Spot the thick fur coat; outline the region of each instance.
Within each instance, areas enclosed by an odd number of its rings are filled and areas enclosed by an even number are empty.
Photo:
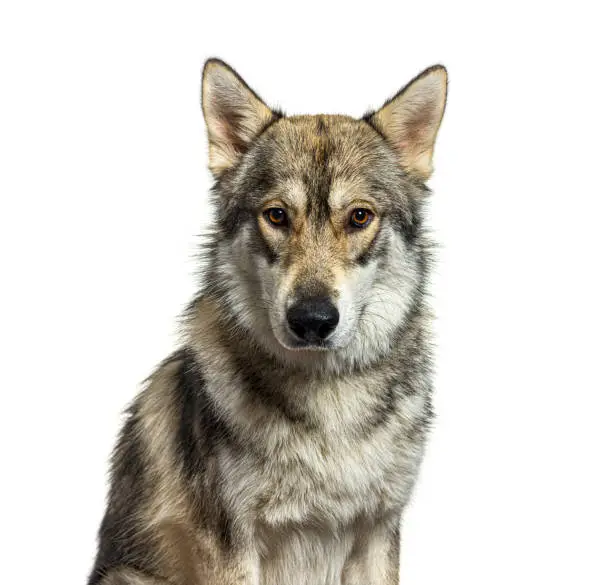
[[[431,246],[422,222],[434,143],[446,102],[446,72],[440,65],[425,71],[376,112],[359,119],[342,116],[286,116],[268,108],[234,71],[221,61],[209,60],[203,72],[203,107],[209,135],[209,165],[216,181],[212,192],[217,216],[207,244],[201,291],[184,315],[184,345],[157,368],[131,406],[113,456],[108,507],[100,529],[98,554],[89,585],[389,585],[399,583],[399,522],[416,480],[432,415],[430,316],[425,299]]]

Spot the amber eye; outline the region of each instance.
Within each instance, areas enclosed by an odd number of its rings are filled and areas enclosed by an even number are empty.
[[[350,218],[350,226],[358,228],[363,228],[370,224],[374,217],[374,214],[367,209],[359,208],[353,211]]]
[[[288,226],[288,219],[287,214],[285,210],[281,208],[274,207],[266,210],[263,213],[266,218],[273,226],[278,227]]]

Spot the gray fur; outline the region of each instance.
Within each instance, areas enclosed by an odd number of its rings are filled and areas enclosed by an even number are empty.
[[[211,167],[217,179],[213,192],[217,215],[207,246],[202,290],[184,316],[184,346],[159,366],[131,407],[114,455],[108,508],[100,532],[100,549],[89,584],[321,585],[389,585],[399,583],[399,522],[416,480],[432,415],[430,317],[425,298],[431,247],[422,220],[427,192],[422,174],[413,172],[387,131],[383,114],[361,120],[340,116],[285,117],[267,108],[232,70],[215,59],[205,70],[204,108],[212,141]],[[298,347],[287,332],[283,314],[298,293],[325,290],[340,308],[340,323],[324,348]],[[346,231],[342,222],[350,197],[369,200],[376,209],[376,222],[369,231]],[[262,223],[261,209],[269,199],[290,197],[296,228],[281,232]],[[231,100],[218,98],[228,79],[238,111],[225,112]]]

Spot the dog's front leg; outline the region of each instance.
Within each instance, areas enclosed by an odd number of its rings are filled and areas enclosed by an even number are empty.
[[[400,544],[399,527],[399,517],[390,520],[382,521],[374,524],[368,523],[360,527],[357,531],[353,548],[348,560],[344,568],[342,578],[342,585],[399,585],[399,548]]]
[[[259,585],[259,557],[253,548],[237,542],[229,548],[221,543],[219,539],[210,535],[199,534],[194,538],[189,538],[189,533],[179,524],[166,522],[159,526],[159,535],[158,546],[150,551],[150,555],[157,557],[157,562],[149,569],[160,576],[154,576],[150,573],[137,570],[129,566],[118,566],[106,572],[100,581],[89,581],[101,585]]]
[[[178,583],[182,585],[259,585],[257,565],[253,564],[239,564],[241,565],[209,567],[200,569],[196,573],[189,571],[189,575],[174,575],[171,581],[151,576],[127,567],[122,567],[109,571],[101,581],[99,585],[174,585]]]

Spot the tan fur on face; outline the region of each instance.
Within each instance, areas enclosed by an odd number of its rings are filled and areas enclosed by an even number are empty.
[[[330,272],[341,275],[346,268],[367,249],[374,239],[380,227],[380,219],[376,201],[368,193],[359,182],[354,182],[339,180],[332,185],[329,196],[331,215],[328,223],[324,226],[316,225],[306,212],[307,199],[304,186],[294,182],[288,184],[282,198],[271,198],[262,205],[258,220],[258,224],[263,236],[274,251],[283,257],[284,266],[294,275],[299,275],[296,280],[307,281],[309,277],[318,278],[331,284],[329,280]],[[264,211],[277,206],[286,210],[289,220],[289,227],[278,227],[273,225],[265,218]],[[349,223],[352,211],[364,208],[372,212],[373,220],[363,228],[351,227]],[[324,274],[320,271],[323,265],[331,271]]]

